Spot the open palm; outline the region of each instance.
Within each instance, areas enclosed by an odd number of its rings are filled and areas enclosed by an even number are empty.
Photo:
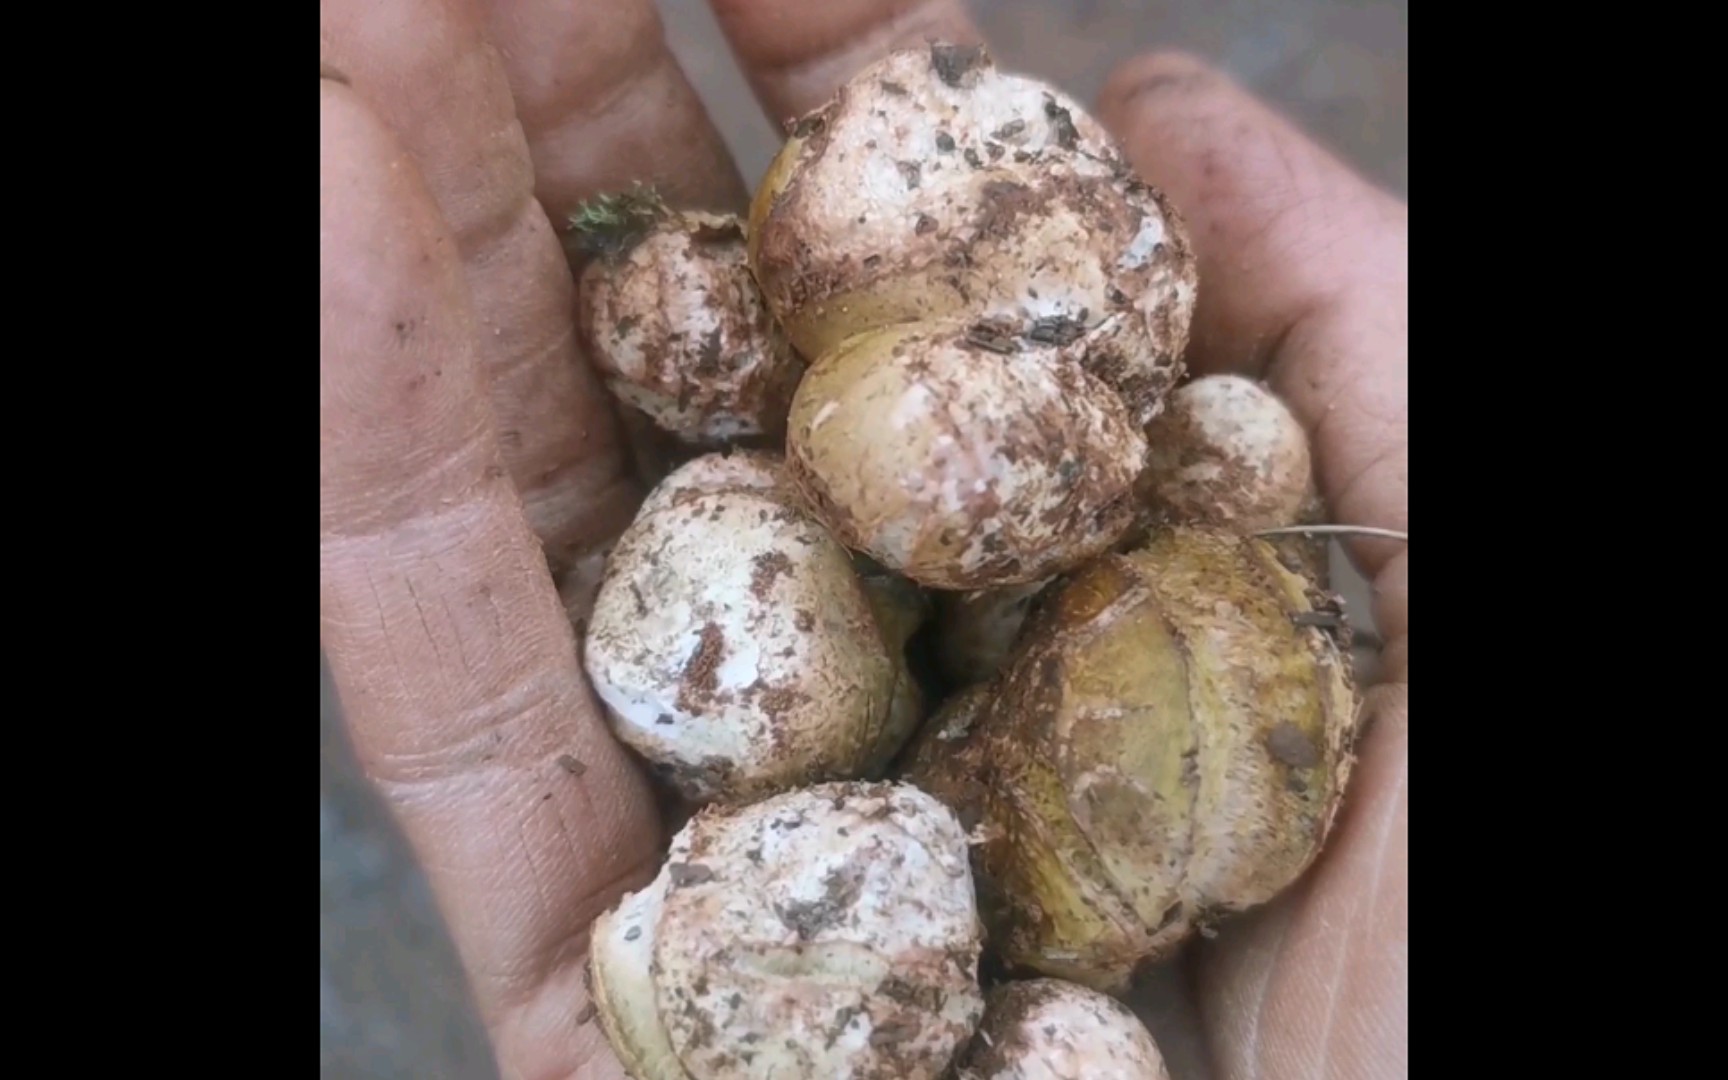
[[[578,608],[596,580],[602,548],[628,521],[643,492],[609,402],[577,349],[571,272],[553,224],[596,191],[652,182],[675,204],[740,209],[747,189],[663,39],[652,0],[321,0],[321,635],[359,758],[403,825],[433,883],[507,1078],[620,1076],[587,1001],[582,972],[590,920],[655,872],[662,829],[646,782],[606,730],[581,671],[566,603]],[[1306,423],[1335,522],[1407,528],[1407,211],[1197,61],[1169,54],[1132,62],[1113,76],[1097,108],[1146,179],[1168,192],[1190,223],[1202,273],[1190,367],[1264,376]],[[1216,1076],[1404,1076],[1407,1050],[1407,552],[1377,540],[1351,552],[1374,586],[1376,619],[1387,644],[1345,816],[1320,865],[1274,905],[1229,925],[1194,957],[1193,996]],[[958,0],[712,0],[757,96],[776,121],[819,105],[850,74],[896,45],[979,39]]]

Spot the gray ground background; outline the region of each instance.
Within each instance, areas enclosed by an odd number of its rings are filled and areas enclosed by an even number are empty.
[[[1201,0],[1156,3],[1128,0],[971,0],[1001,64],[1049,79],[1089,102],[1114,64],[1152,47],[1177,46],[1205,55],[1274,103],[1378,182],[1401,195],[1407,193],[1408,116],[1407,5],[1403,0]],[[413,859],[366,788],[343,738],[333,693],[321,663],[321,972],[320,995],[321,1076],[329,1078],[488,1078],[496,1076],[483,1035],[470,1013],[452,951]],[[757,178],[771,157],[777,140],[733,66],[704,0],[660,0],[671,41],[750,180]],[[1368,600],[1359,580],[1348,574],[1339,584],[1361,620]]]

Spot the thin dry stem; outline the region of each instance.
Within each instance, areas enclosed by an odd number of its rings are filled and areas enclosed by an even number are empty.
[[[1408,538],[1407,532],[1373,527],[1364,527],[1341,525],[1307,525],[1274,528],[1258,531],[1252,535],[1260,538],[1285,535],[1324,536],[1353,536],[1394,540],[1407,543]]]

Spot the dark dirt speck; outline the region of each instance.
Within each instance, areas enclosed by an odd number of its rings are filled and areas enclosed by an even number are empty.
[[[789,133],[793,138],[806,139],[822,131],[825,127],[827,116],[823,113],[815,113],[792,121],[788,128]]]
[[[669,880],[674,887],[681,887],[706,883],[716,878],[714,872],[706,865],[691,863],[675,863],[668,865]]]
[[[837,867],[824,877],[822,897],[811,901],[794,901],[776,906],[776,913],[784,925],[796,932],[800,940],[808,941],[845,918],[856,902],[862,889],[862,875],[847,867]]]
[[[1013,336],[996,327],[986,323],[980,323],[968,329],[964,339],[966,344],[991,352],[1007,355],[1017,352],[1018,348]]]
[[[1026,335],[1031,341],[1063,347],[1071,344],[1085,334],[1085,324],[1083,319],[1070,318],[1066,316],[1049,316],[1035,320]]]
[[[932,67],[945,86],[959,88],[966,74],[986,62],[983,46],[961,46],[937,43],[931,46]]]
[[[1275,760],[1293,768],[1312,768],[1320,763],[1320,755],[1312,740],[1294,723],[1285,721],[1273,727],[1266,737],[1267,750]]]
[[[1046,96],[1044,109],[1046,116],[1050,119],[1058,144],[1065,149],[1071,149],[1077,144],[1079,136],[1069,111],[1057,104],[1053,97]]]
[[[869,1044],[874,1048],[894,1046],[916,1035],[919,1029],[917,1022],[911,1019],[895,1017],[889,1019],[874,1027],[869,1037]]]
[[[848,1005],[837,1010],[827,1032],[826,1046],[831,1049],[834,1044],[850,1025],[855,1018],[863,1013],[862,1006]]]

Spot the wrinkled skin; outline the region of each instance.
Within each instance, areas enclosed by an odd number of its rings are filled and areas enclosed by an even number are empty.
[[[664,42],[650,3],[530,0],[481,7],[434,0],[322,0],[321,60],[345,80],[321,79],[321,639],[359,758],[419,853],[458,947],[505,1078],[621,1077],[583,985],[588,925],[623,894],[653,878],[663,837],[647,785],[607,730],[579,668],[574,633],[542,550],[552,517],[523,513],[529,443],[569,450],[558,496],[579,564],[623,530],[641,496],[594,378],[573,383],[577,406],[532,413],[532,430],[502,420],[536,399],[535,365],[565,363],[572,283],[551,228],[583,198],[643,179],[678,203],[741,211],[748,194]],[[1310,432],[1322,491],[1336,522],[1407,529],[1407,211],[1210,70],[1182,56],[1138,59],[1111,76],[1096,111],[1143,173],[1188,219],[1204,283],[1186,361],[1196,370],[1265,376]],[[1204,1040],[1190,1049],[1155,1028],[1173,1071],[1185,1061],[1202,1077],[1407,1075],[1407,550],[1397,543],[1362,541],[1349,552],[1374,585],[1376,624],[1387,642],[1350,793],[1323,858],[1295,888],[1195,949],[1157,1014]],[[716,12],[771,119],[804,113],[890,45],[976,38],[959,5],[943,2],[716,0]]]

